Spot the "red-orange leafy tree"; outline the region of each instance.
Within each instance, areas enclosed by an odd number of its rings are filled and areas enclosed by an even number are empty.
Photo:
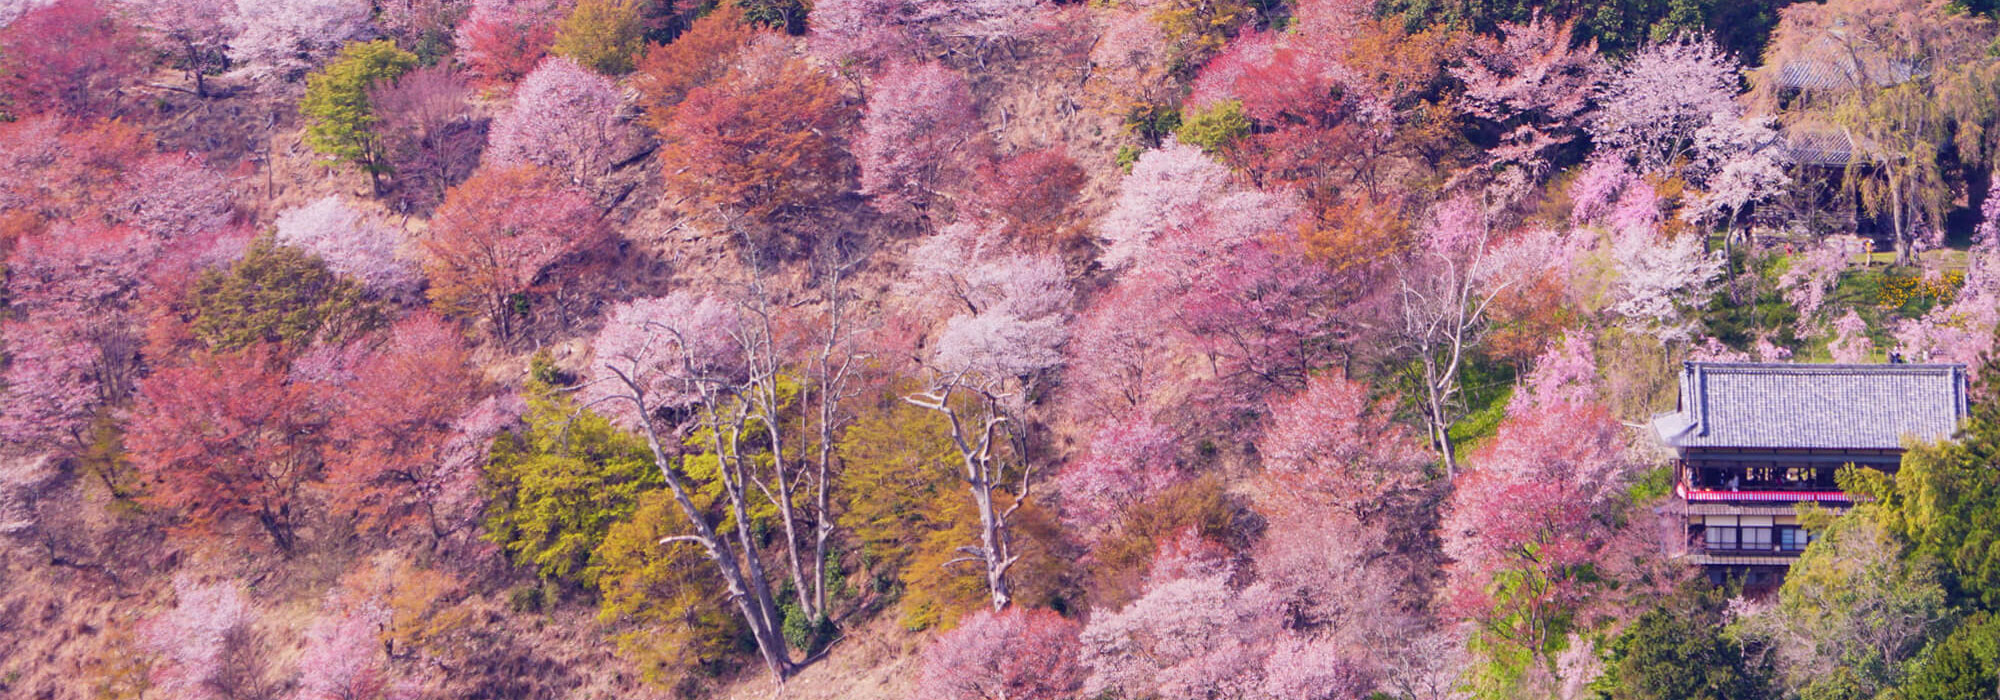
[[[30,12],[0,30],[0,96],[4,96],[10,109],[18,113],[55,113],[78,117],[109,116],[116,108],[122,89],[137,77],[143,67],[136,35],[128,30],[97,0],[64,0]]]
[[[550,173],[534,166],[518,166],[480,172],[450,191],[421,240],[433,304],[441,311],[454,314],[478,313],[486,317],[501,338],[509,338],[517,304],[553,263],[605,240],[606,228],[596,208],[582,192],[558,182]]]
[[[338,505],[355,510],[365,528],[389,530],[413,520],[428,526],[435,542],[443,539],[465,524],[461,506],[476,481],[477,467],[453,452],[459,421],[472,408],[482,384],[470,368],[469,348],[457,330],[438,316],[420,312],[396,324],[382,350],[362,361],[341,393],[340,411],[333,417],[330,432],[341,445],[328,459],[326,478]]]
[[[126,440],[135,465],[151,482],[148,501],[183,514],[191,526],[201,529],[226,529],[252,520],[282,553],[294,549],[300,487],[316,464],[321,416],[307,386],[290,381],[284,367],[253,350],[241,353],[197,357],[185,365],[163,368],[142,382]]]
[[[827,203],[847,191],[853,167],[838,136],[855,117],[830,74],[789,53],[789,49],[776,43],[753,43],[726,76],[715,83],[691,90],[662,129],[662,164],[671,184],[692,202],[730,223],[746,218],[756,224],[775,225]]]

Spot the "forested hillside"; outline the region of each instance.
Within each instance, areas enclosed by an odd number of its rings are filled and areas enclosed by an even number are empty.
[[[1987,0],[1079,0],[0,0],[0,697],[45,699],[833,698],[917,700],[1992,699],[2000,688],[2000,395],[1985,385],[2000,309],[2000,24]],[[1852,512],[1802,511],[1814,539],[1776,592],[1704,578],[1671,521],[1675,472],[1648,422],[1674,407],[1683,360],[1882,363],[1966,363],[1975,386],[1962,441],[1912,446],[1897,475],[1844,468]]]

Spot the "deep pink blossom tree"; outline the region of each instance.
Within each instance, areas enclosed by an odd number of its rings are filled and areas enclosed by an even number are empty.
[[[323,259],[334,272],[353,278],[379,294],[398,296],[413,293],[420,282],[420,276],[408,246],[407,235],[375,213],[364,211],[335,194],[280,214],[275,221],[276,242],[299,248]]]
[[[542,166],[577,184],[590,184],[607,172],[625,147],[631,128],[620,118],[621,100],[618,88],[610,79],[582,67],[565,57],[550,57],[543,60],[516,88],[514,107],[493,122],[485,158],[490,163],[504,166],[527,164]]]
[[[130,31],[107,3],[97,0],[61,0],[30,11],[0,30],[0,95],[10,102],[9,109],[20,114],[48,113],[83,119],[114,116],[125,88],[145,69],[140,59],[143,54],[135,33]]]
[[[862,133],[853,146],[861,172],[859,184],[880,210],[900,216],[921,217],[941,200],[959,196],[988,149],[979,121],[977,107],[963,78],[957,71],[933,62],[892,64],[876,80],[861,122]]]
[[[1594,145],[1634,165],[1641,173],[1659,172],[1690,154],[1695,145],[1695,134],[1719,115],[1731,119],[1740,111],[1733,99],[1740,87],[1739,66],[1708,38],[1684,38],[1651,44],[1628,57],[1596,93],[1599,108],[1589,126]]]
[[[985,700],[992,697],[1025,700],[1060,700],[1073,697],[1082,684],[1083,671],[1076,657],[1078,624],[1046,609],[1025,610],[1017,607],[1001,611],[977,611],[962,619],[958,628],[941,636],[925,650],[916,698],[946,700]]]
[[[1624,427],[1598,402],[1578,403],[1588,395],[1573,385],[1586,380],[1594,389],[1595,379],[1568,368],[1583,351],[1578,343],[1553,345],[1538,363],[1552,365],[1549,375],[1529,379],[1529,390],[1516,398],[1524,410],[1510,411],[1493,440],[1471,457],[1473,467],[1455,487],[1442,526],[1445,553],[1452,558],[1449,601],[1455,613],[1477,622],[1493,640],[1539,656],[1552,647],[1557,621],[1595,594],[1599,581],[1596,571],[1614,534],[1610,516],[1634,467]]]

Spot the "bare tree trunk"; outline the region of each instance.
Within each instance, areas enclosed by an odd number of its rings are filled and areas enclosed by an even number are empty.
[[[998,506],[995,495],[1004,472],[1004,462],[995,455],[995,435],[1009,421],[1001,412],[997,395],[988,388],[965,387],[962,375],[953,377],[927,392],[905,397],[909,403],[941,413],[947,419],[953,444],[961,456],[960,477],[966,484],[980,513],[980,545],[959,547],[964,556],[948,561],[945,566],[968,561],[981,563],[988,583],[991,603],[995,610],[1004,609],[1012,600],[1006,576],[1020,556],[1011,550],[1010,518],[1028,500],[1034,469],[1022,459],[1020,483],[1012,497],[1013,501],[1004,508]],[[972,391],[983,400],[987,414],[975,430],[969,430],[962,416],[950,405],[952,396],[962,389]]]

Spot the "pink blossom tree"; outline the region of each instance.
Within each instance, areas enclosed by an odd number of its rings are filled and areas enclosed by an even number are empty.
[[[1394,422],[1391,402],[1370,399],[1368,387],[1335,371],[1311,378],[1303,391],[1272,403],[1270,417],[1258,446],[1266,470],[1282,488],[1296,495],[1364,518],[1376,512],[1386,494],[1417,484],[1433,457],[1407,427]]]
[[[1851,308],[1846,313],[1835,319],[1832,324],[1832,337],[1828,348],[1835,362],[1852,364],[1867,363],[1873,358],[1874,342],[1867,334],[1868,326]]]
[[[164,153],[147,157],[135,165],[125,177],[127,184],[118,194],[109,213],[113,220],[135,227],[163,240],[171,240],[218,229],[229,224],[234,196],[229,178],[209,167],[193,154]]]
[[[1145,502],[1178,480],[1175,462],[1179,440],[1173,429],[1156,421],[1142,411],[1133,410],[1099,428],[1090,440],[1088,451],[1058,474],[1054,486],[1063,498],[1065,517],[1085,533],[1101,532],[1131,505]]]
[[[1161,565],[1156,565],[1155,576],[1142,597],[1117,611],[1096,614],[1080,635],[1082,661],[1091,671],[1083,687],[1087,697],[1109,693],[1131,697],[1156,697],[1162,700],[1203,700],[1217,697],[1256,698],[1264,682],[1263,668],[1275,642],[1285,637],[1276,598],[1258,584],[1242,590],[1230,584],[1230,567],[1182,576],[1162,576]]]
[[[386,660],[381,636],[390,619],[390,610],[378,600],[361,600],[349,591],[337,590],[328,595],[318,616],[305,631],[305,647],[299,662],[300,678],[295,700],[369,700],[382,697],[390,685],[385,666]]]
[[[937,63],[899,63],[891,65],[877,78],[861,121],[862,134],[853,147],[861,170],[860,185],[882,211],[902,216],[921,217],[965,185],[986,150],[976,105],[960,73]]]
[[[1778,283],[1787,301],[1798,310],[1802,333],[1813,324],[1827,296],[1837,284],[1840,276],[1848,266],[1850,251],[1836,240],[1828,239],[1789,259],[1789,266],[1779,279]]]
[[[1651,44],[1628,57],[1596,93],[1599,109],[1589,125],[1594,144],[1648,173],[1659,172],[1690,154],[1696,144],[1696,132],[1718,117],[1733,118],[1740,110],[1733,101],[1741,83],[1740,68],[1708,38],[1684,38]]]
[[[234,657],[253,652],[248,629],[252,619],[248,602],[239,583],[227,580],[204,584],[184,574],[174,579],[175,607],[145,622],[141,631],[142,642],[151,651],[160,655],[162,663],[155,667],[151,680],[154,687],[169,696],[201,699],[233,697],[256,679],[242,677],[246,669],[231,663]]]
[[[377,293],[393,297],[413,293],[420,282],[419,272],[407,249],[407,236],[376,213],[363,211],[337,195],[330,195],[303,206],[288,210],[276,217],[276,242],[305,250],[322,259],[335,272],[353,278]]]
[[[98,408],[129,396],[135,376],[139,339],[131,326],[129,311],[146,269],[160,256],[160,242],[136,229],[92,223],[65,224],[19,242],[9,261],[7,281],[11,318],[0,324],[0,336],[7,344],[9,359],[4,371],[5,401],[0,401],[0,441],[40,447],[80,447],[90,418]]]
[[[1537,15],[1526,23],[1502,22],[1498,37],[1480,36],[1473,41],[1464,63],[1450,71],[1466,86],[1465,107],[1472,117],[1487,123],[1500,132],[1499,141],[1487,152],[1487,160],[1493,165],[1516,164],[1539,174],[1546,166],[1547,152],[1572,141],[1578,134],[1593,91],[1603,71],[1594,40],[1576,47],[1573,40],[1574,20],[1560,21]]]
[[[235,21],[240,30],[229,44],[231,62],[250,66],[257,71],[288,76],[300,74],[314,65],[318,59],[337,50],[349,40],[360,36],[369,30],[374,8],[370,0],[235,0]]]
[[[590,184],[606,173],[625,146],[631,130],[618,115],[622,104],[618,88],[612,81],[560,56],[545,58],[516,88],[514,107],[493,122],[486,155],[487,162],[503,166],[533,164],[561,174],[576,184]]]
[[[958,628],[941,636],[925,650],[916,698],[947,700],[980,700],[999,697],[1022,700],[1057,700],[1073,697],[1082,684],[1083,671],[1076,657],[1079,626],[1054,612],[1042,609],[1026,610],[1017,607],[1001,611],[977,611],[962,619]]]
[[[1567,369],[1587,346],[1568,342],[1553,346],[1537,364],[1552,366],[1548,374],[1530,378],[1529,390],[1516,398],[1521,410],[1510,410],[1493,441],[1472,456],[1473,469],[1455,486],[1442,526],[1445,553],[1453,559],[1449,598],[1453,611],[1477,622],[1490,638],[1541,658],[1556,643],[1557,621],[1591,597],[1599,581],[1595,573],[1614,534],[1611,515],[1636,462],[1628,453],[1625,428],[1597,402],[1584,402],[1593,392],[1549,389],[1572,386],[1580,373]]]

